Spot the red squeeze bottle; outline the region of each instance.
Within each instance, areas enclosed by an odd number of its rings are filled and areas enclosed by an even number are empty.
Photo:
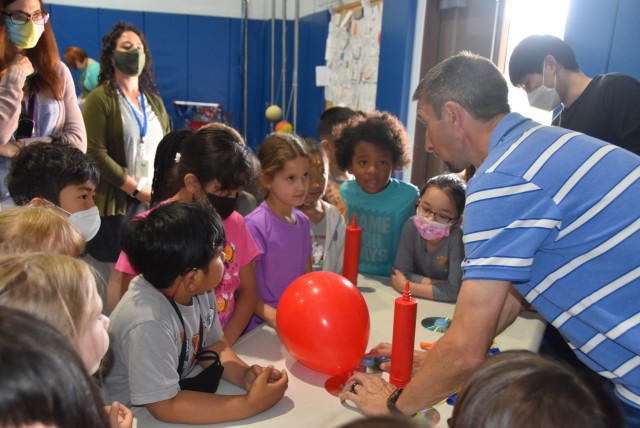
[[[350,281],[353,285],[357,285],[361,240],[362,228],[357,225],[357,215],[353,214],[352,220],[351,224],[346,226],[345,242],[344,247],[343,272],[343,276]]]
[[[404,387],[411,379],[415,336],[417,309],[417,300],[411,297],[410,290],[409,281],[406,281],[403,295],[395,300],[394,318],[390,376],[390,382],[397,387]]]

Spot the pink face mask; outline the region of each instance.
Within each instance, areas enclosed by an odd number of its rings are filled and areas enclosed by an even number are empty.
[[[442,224],[438,222],[430,220],[417,214],[413,218],[414,225],[415,225],[421,237],[422,237],[426,240],[435,240],[445,238],[449,236],[451,228],[451,225],[446,224]]]

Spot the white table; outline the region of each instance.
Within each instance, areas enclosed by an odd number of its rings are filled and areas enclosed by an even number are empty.
[[[279,369],[285,368],[289,374],[289,385],[284,398],[276,405],[263,413],[241,421],[211,425],[217,427],[241,427],[245,426],[282,427],[307,427],[336,428],[343,424],[363,416],[356,408],[340,404],[339,399],[329,394],[324,387],[324,383],[330,376],[311,370],[294,359],[282,344],[275,330],[263,324],[241,338],[233,348],[248,364],[272,365]],[[369,348],[381,342],[392,342],[394,300],[400,295],[389,286],[388,278],[368,277],[360,275],[358,281],[358,287],[362,293],[369,309],[371,326]],[[514,349],[528,349],[537,352],[546,324],[539,315],[529,312],[519,318],[494,341],[501,350]],[[454,304],[418,299],[418,312],[416,330],[416,350],[421,342],[432,342],[440,338],[442,334],[426,330],[420,323],[423,318],[437,316],[452,317],[454,309]],[[157,421],[143,408],[135,408],[134,413],[139,428],[154,427],[186,427],[190,425],[177,425],[167,424]],[[435,407],[440,412],[441,418],[437,427],[447,427],[446,419],[451,416],[452,406],[445,404],[441,404]],[[242,394],[244,391],[222,380],[217,393],[226,394]]]

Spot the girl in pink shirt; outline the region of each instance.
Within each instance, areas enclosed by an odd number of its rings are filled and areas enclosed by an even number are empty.
[[[215,289],[218,313],[224,332],[223,340],[231,346],[238,339],[251,319],[258,297],[255,280],[253,259],[259,254],[259,250],[245,225],[243,217],[235,210],[239,191],[253,181],[257,174],[250,152],[239,133],[227,125],[216,123],[205,126],[195,132],[183,130],[168,134],[159,145],[154,165],[155,171],[151,200],[157,200],[153,195],[166,195],[168,190],[176,189],[174,195],[165,200],[201,201],[212,206],[222,218],[226,237],[224,251],[226,255],[225,270],[222,280]],[[126,284],[136,274],[125,253],[121,253],[115,269],[123,272]]]

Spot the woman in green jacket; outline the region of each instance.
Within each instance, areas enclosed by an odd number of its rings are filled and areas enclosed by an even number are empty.
[[[110,310],[116,304],[120,294],[118,278],[114,266],[120,252],[119,239],[122,225],[136,214],[147,209],[150,201],[150,189],[153,178],[153,162],[158,143],[169,130],[169,119],[161,98],[158,94],[152,67],[150,51],[142,33],[130,23],[119,22],[104,36],[100,62],[101,68],[99,84],[87,97],[82,111],[87,131],[88,148],[87,153],[97,164],[101,177],[96,192],[96,204],[100,210],[101,226],[97,236],[88,244],[88,251],[96,260],[109,264],[110,276],[108,293]]]

